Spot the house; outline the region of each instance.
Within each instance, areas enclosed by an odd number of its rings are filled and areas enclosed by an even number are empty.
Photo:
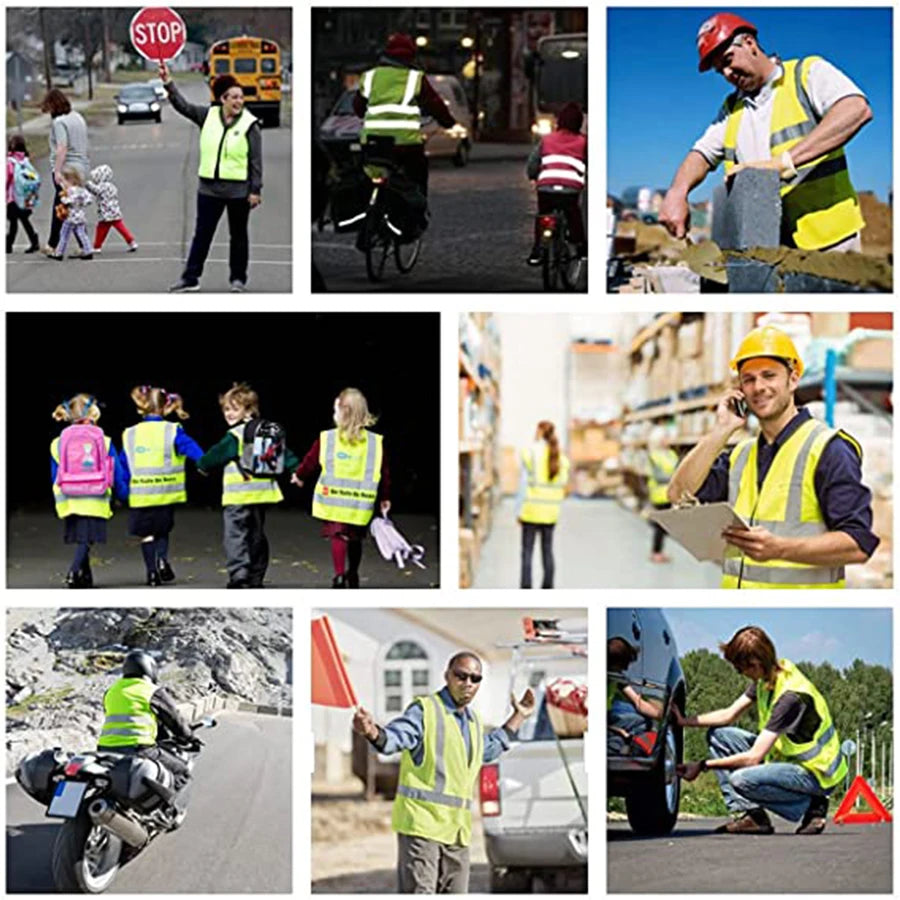
[[[15,103],[20,104],[36,100],[41,92],[41,82],[38,78],[36,67],[28,58],[16,51],[6,51],[6,90],[7,102],[11,106]]]

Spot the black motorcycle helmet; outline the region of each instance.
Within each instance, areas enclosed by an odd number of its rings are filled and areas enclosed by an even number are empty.
[[[143,650],[136,649],[129,652],[125,657],[122,668],[123,677],[130,678],[148,677],[155,684],[158,679],[158,664],[151,654]]]

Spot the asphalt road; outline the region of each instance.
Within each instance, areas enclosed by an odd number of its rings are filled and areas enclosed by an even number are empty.
[[[541,270],[524,264],[533,240],[533,224],[536,205],[534,190],[524,172],[525,158],[518,160],[476,161],[459,170],[448,160],[431,161],[429,187],[430,225],[423,238],[421,255],[412,272],[401,276],[391,259],[387,264],[383,281],[375,285],[367,279],[364,255],[355,248],[356,234],[335,234],[330,227],[321,233],[313,227],[313,260],[320,270],[329,291],[454,292],[462,291],[507,292],[543,292]],[[586,276],[580,290],[586,290]]]
[[[20,235],[15,253],[7,256],[7,287],[9,292],[163,292],[180,277],[193,234],[196,204],[199,128],[164,104],[161,124],[143,120],[90,128],[90,157],[92,166],[110,164],[118,190],[124,219],[140,246],[136,253],[127,253],[123,239],[111,230],[100,255],[87,262],[74,259],[61,263],[48,260],[39,254],[24,255],[25,237]],[[249,287],[254,292],[291,292],[291,127],[283,123],[280,128],[263,130],[263,204],[251,213]],[[228,227],[223,215],[201,279],[201,291],[228,291]],[[32,218],[43,244],[48,236],[52,194],[48,160],[35,161],[43,180],[40,206]],[[200,81],[183,84],[182,93],[193,103],[208,103],[208,90]],[[96,205],[88,210],[88,233],[93,241]]]
[[[271,557],[265,587],[308,588],[331,588],[332,570],[329,543],[320,536],[321,522],[310,517],[308,510],[296,506],[268,511],[266,525]],[[11,588],[34,588],[63,587],[71,556],[71,548],[62,542],[62,524],[49,509],[44,512],[15,512],[7,521],[7,585]],[[224,587],[227,579],[222,541],[222,509],[188,509],[177,510],[170,545],[170,560],[176,573],[176,582],[159,589],[167,593],[185,587],[197,588]],[[383,561],[371,539],[365,542],[360,573],[362,588],[429,588],[439,584],[439,545],[436,518],[398,514],[395,523],[410,543],[425,545],[427,569],[409,566],[401,570],[393,562]],[[96,588],[132,588],[145,586],[145,575],[138,539],[127,535],[128,511],[117,510],[108,525],[108,543],[93,547],[92,566]]]
[[[117,893],[289,893],[291,889],[291,719],[229,712],[216,714],[219,724],[215,729],[201,732],[207,746],[196,762],[194,787],[186,822],[178,832],[162,835],[122,869],[112,888]],[[15,784],[7,788],[7,893],[53,893],[50,853],[59,824],[44,817],[44,810]]]
[[[889,824],[867,825],[830,825],[818,836],[794,836],[796,825],[772,816],[776,834],[765,836],[716,835],[709,833],[726,819],[698,819],[680,820],[674,832],[665,838],[635,838],[625,822],[610,822],[607,826],[607,884],[609,893],[709,893],[733,895],[744,893],[890,893],[892,889],[892,828]]]

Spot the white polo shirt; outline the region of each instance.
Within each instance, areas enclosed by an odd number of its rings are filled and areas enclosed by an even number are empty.
[[[738,97],[745,100],[744,110],[738,130],[736,151],[737,163],[771,159],[770,144],[770,127],[774,93],[772,83],[783,74],[783,68],[777,56],[771,56],[776,67],[770,77],[753,97],[739,91]],[[810,64],[806,88],[812,108],[820,119],[839,99],[856,95],[866,97],[857,85],[833,65],[822,58]],[[692,148],[702,154],[712,168],[717,167],[724,157],[724,139],[728,112],[724,102],[718,116]]]

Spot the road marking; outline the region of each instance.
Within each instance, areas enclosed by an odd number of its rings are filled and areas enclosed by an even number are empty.
[[[97,258],[91,261],[103,264],[110,264],[123,262],[132,264],[142,262],[172,262],[185,263],[184,257],[158,257],[154,258],[142,256],[143,257],[123,257],[118,259],[109,257]],[[251,266],[258,265],[291,265],[293,261],[258,260],[252,258],[249,262]],[[8,261],[7,265],[42,265],[42,260],[28,261]],[[229,263],[227,259],[216,259],[208,258],[206,263]],[[79,257],[72,257],[73,261]]]
[[[6,786],[10,786],[14,784],[17,784],[17,780],[13,777],[11,778],[7,778],[6,781]]]
[[[160,150],[177,149],[183,148],[184,144],[172,143],[163,144],[149,143],[142,144],[122,144],[100,145],[93,145],[89,148],[91,153],[121,150],[151,150],[156,149]]]
[[[251,245],[251,249],[292,249],[294,244],[261,244],[255,243]],[[140,247],[155,246],[181,246],[180,242],[165,242],[143,241],[139,242]],[[215,242],[210,246],[215,247],[228,247],[231,245],[227,242]]]

